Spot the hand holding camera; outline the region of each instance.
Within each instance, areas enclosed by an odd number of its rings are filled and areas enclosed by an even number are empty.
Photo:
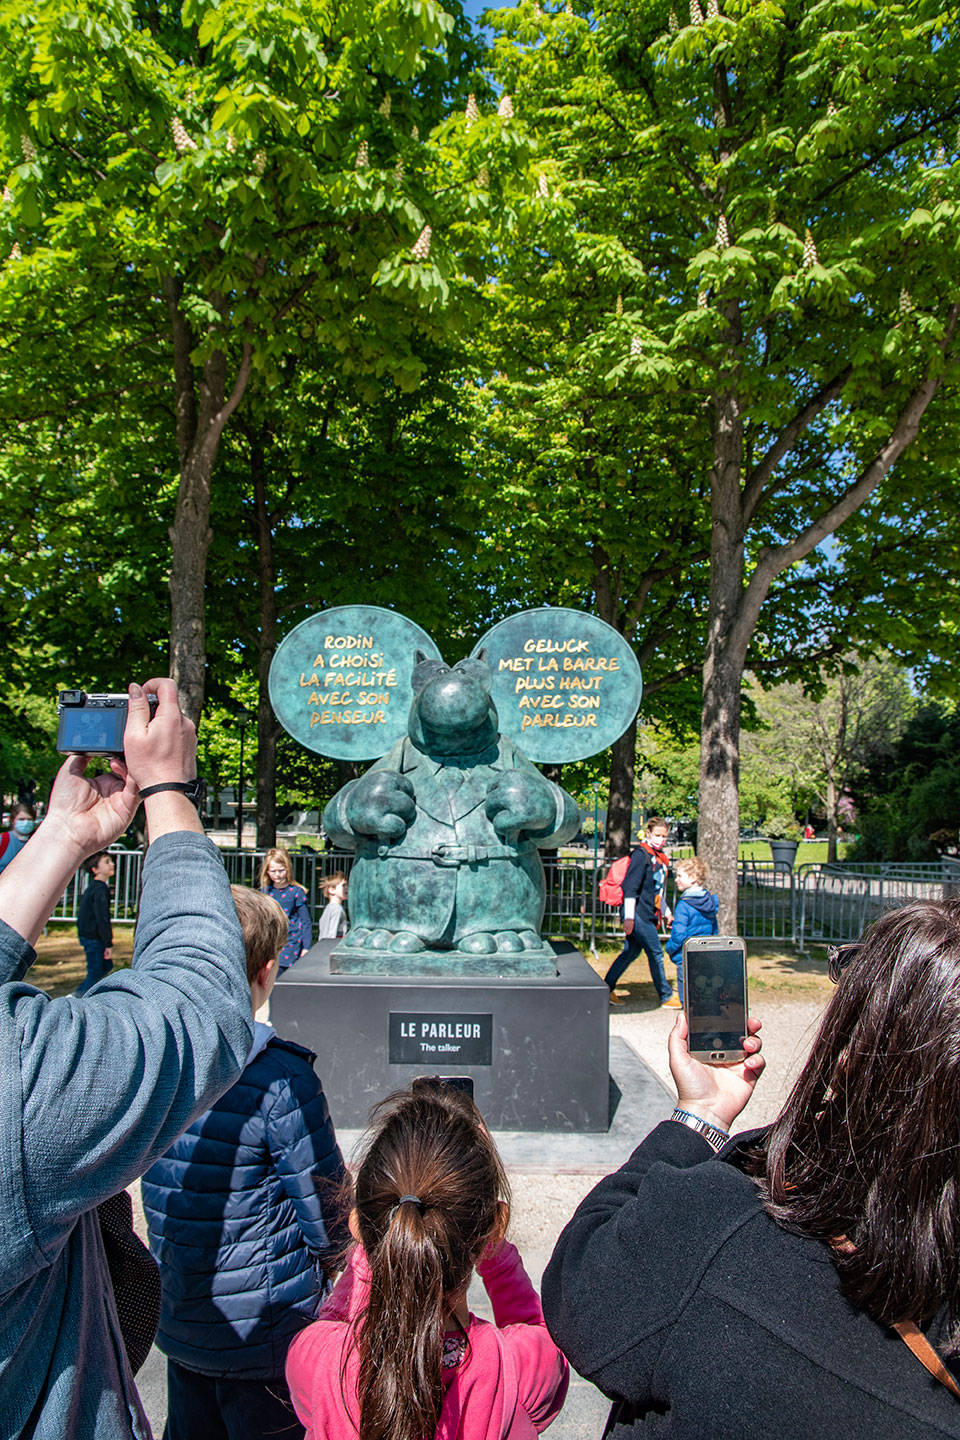
[[[181,713],[176,684],[171,679],[148,680],[143,687],[133,684],[129,687],[128,712],[123,737],[123,749],[126,766],[141,791],[160,784],[188,782],[196,777],[196,731],[192,722]]]
[[[182,784],[196,777],[196,732],[192,722],[181,714],[177,687],[171,679],[149,679],[143,687],[131,683],[127,695],[87,695],[81,691],[61,692],[58,748],[71,755],[57,776],[47,817],[85,856],[112,843],[129,826],[140,800],[138,792],[169,783]],[[159,794],[149,808],[151,839],[171,829],[200,829],[196,811],[183,794],[175,791]],[[91,754],[109,755],[112,774],[88,778],[83,774]]]

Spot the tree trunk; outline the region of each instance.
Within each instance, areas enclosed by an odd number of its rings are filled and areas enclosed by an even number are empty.
[[[637,720],[636,715],[627,730],[611,747],[611,761],[608,805],[605,832],[604,855],[608,860],[628,853],[631,847],[632,813],[635,779]]]
[[[273,848],[276,843],[276,753],[279,728],[270,703],[268,685],[269,669],[277,644],[277,611],[271,516],[267,505],[265,449],[262,434],[251,445],[251,472],[253,481],[258,554],[258,587],[260,630],[258,652],[258,740],[256,796],[257,849]]]
[[[171,633],[170,646],[171,674],[178,686],[182,710],[197,726],[201,715],[205,686],[205,579],[207,558],[212,535],[209,525],[211,476],[213,458],[203,446],[193,449],[182,467],[174,522],[169,531],[172,549],[169,585],[171,600]]]
[[[739,749],[741,686],[749,634],[744,638],[742,625],[738,625],[743,595],[744,553],[744,525],[740,489],[743,452],[743,425],[737,391],[733,386],[715,396],[714,464],[711,479],[712,524],[707,638],[703,672],[698,831],[698,852],[707,865],[711,888],[718,892],[720,934],[737,934],[739,807]],[[731,342],[740,339],[735,306],[729,315]]]
[[[334,761],[337,778],[338,789],[360,776],[366,767],[361,762],[338,759]]]
[[[209,525],[211,480],[224,425],[243,396],[249,374],[252,348],[246,343],[230,396],[226,393],[227,359],[224,350],[214,350],[205,361],[198,381],[191,355],[197,339],[181,308],[182,282],[174,277],[164,277],[161,287],[172,326],[177,439],[180,464],[180,477],[174,521],[169,532],[172,550],[169,584],[171,599],[170,668],[180,692],[181,708],[199,726],[205,687],[205,581],[207,557],[212,536]]]

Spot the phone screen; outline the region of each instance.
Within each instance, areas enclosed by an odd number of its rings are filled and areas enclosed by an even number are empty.
[[[686,997],[689,1028],[689,1047],[691,1051],[741,1051],[746,1030],[746,988],[745,953],[742,948],[710,948],[688,947],[684,954]]]
[[[127,708],[125,704],[117,707],[103,707],[67,706],[60,709],[57,742],[58,752],[97,753],[122,753]]]

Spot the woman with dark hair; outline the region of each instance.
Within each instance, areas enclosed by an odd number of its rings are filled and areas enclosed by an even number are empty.
[[[614,1400],[608,1436],[668,1436],[675,1440],[843,1436],[845,1440],[884,1440],[960,1434],[960,1392],[952,1393],[960,1333],[960,901],[913,903],[882,918],[854,945],[839,947],[830,960],[837,986],[806,1064],[779,1118],[767,1129],[727,1139],[726,1132],[748,1100],[762,1063],[751,1038],[743,1066],[703,1067],[688,1055],[685,1017],[679,1017],[670,1039],[670,1061],[680,1100],[673,1118],[653,1131],[619,1172],[607,1178],[585,1199],[559,1241],[543,1281],[544,1308],[551,1331],[578,1370]]]
[[[473,1102],[458,1089],[420,1084],[381,1103],[357,1175],[349,1228],[357,1242],[344,1273],[315,1322],[292,1341],[285,1377],[308,1440],[433,1440],[531,1440],[558,1415],[567,1389],[568,1367],[546,1331],[539,1301],[515,1248],[504,1240],[509,1214],[507,1182],[499,1156]],[[477,1318],[467,1310],[466,1291],[475,1266],[493,1306],[494,1325]]]
[[[0,872],[4,869],[20,851],[37,828],[37,816],[35,807],[21,800],[14,808],[11,814],[10,829],[0,833]]]

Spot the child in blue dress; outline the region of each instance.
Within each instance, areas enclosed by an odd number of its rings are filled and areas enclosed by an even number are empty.
[[[279,904],[287,917],[289,937],[279,955],[279,970],[281,974],[313,945],[313,928],[304,888],[294,881],[292,865],[289,854],[283,848],[273,848],[266,852],[260,872],[260,889]]]

